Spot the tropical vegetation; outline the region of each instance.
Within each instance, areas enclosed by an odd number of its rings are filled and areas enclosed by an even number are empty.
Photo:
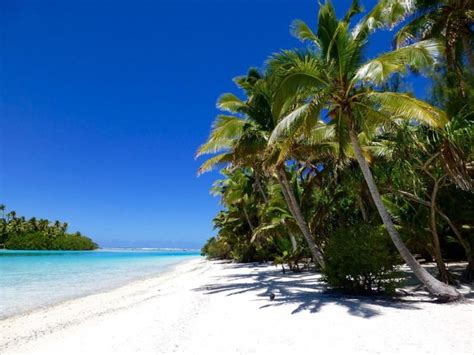
[[[35,217],[28,219],[22,216],[17,216],[16,211],[11,211],[7,212],[5,205],[0,205],[0,246],[6,249],[19,250],[93,250],[98,248],[98,245],[89,238],[78,232],[72,233],[68,233],[68,223],[62,223],[59,221],[52,222],[46,219],[38,219]]]
[[[247,74],[234,80],[242,95],[227,93],[218,98],[217,106],[222,112],[215,120],[208,140],[199,148],[197,156],[212,154],[201,166],[199,174],[221,167],[222,178],[215,182],[212,192],[219,197],[224,208],[213,220],[217,233],[203,248],[203,254],[213,258],[227,258],[239,261],[275,261],[297,271],[299,264],[311,259],[316,267],[322,270],[330,286],[366,292],[392,291],[401,278],[394,267],[403,261],[432,295],[443,301],[457,300],[462,297],[453,285],[474,280],[474,192],[472,180],[474,164],[474,88],[473,41],[474,3],[467,0],[412,1],[398,0],[380,0],[370,11],[364,11],[358,1],[354,0],[344,16],[339,19],[330,1],[320,5],[315,27],[296,19],[291,27],[292,33],[306,45],[301,48],[281,51],[270,56],[262,69],[250,68]],[[368,57],[372,34],[380,29],[393,32],[393,49],[374,57]],[[423,75],[432,85],[427,100],[418,99],[410,89],[410,80],[416,75]],[[447,260],[466,260],[467,265],[459,281],[446,265]],[[436,262],[437,274],[432,275],[419,263],[422,259]]]

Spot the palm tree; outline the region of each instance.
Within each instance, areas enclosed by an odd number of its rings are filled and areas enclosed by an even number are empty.
[[[260,225],[254,230],[251,242],[275,235],[282,235],[287,234],[289,238],[292,248],[292,252],[296,252],[298,249],[298,243],[295,235],[299,233],[299,228],[294,218],[287,208],[286,202],[283,197],[280,184],[270,181],[267,188],[268,192],[265,202],[261,207],[259,212],[260,220]]]
[[[430,293],[445,301],[458,299],[462,296],[453,288],[437,280],[422,267],[404,244],[393,222],[384,205],[367,160],[359,140],[364,137],[370,137],[377,127],[389,124],[397,119],[415,120],[434,127],[441,127],[447,120],[444,112],[407,94],[387,91],[383,92],[376,89],[393,73],[405,73],[407,66],[418,68],[433,64],[440,47],[438,43],[431,40],[419,42],[384,54],[363,64],[363,53],[371,30],[370,25],[375,12],[370,12],[352,31],[350,27],[351,17],[361,11],[354,0],[353,5],[343,20],[337,20],[333,6],[329,3],[321,5],[318,17],[317,33],[313,33],[305,23],[298,21],[293,25],[294,33],[303,40],[310,40],[317,49],[304,51],[285,51],[274,56],[269,64],[273,74],[281,78],[275,99],[276,117],[281,118],[269,141],[271,143],[279,141],[283,137],[289,137],[309,119],[318,117],[325,108],[330,122],[335,128],[341,151],[347,150],[349,144],[361,170],[377,210],[396,248],[419,280],[426,286]],[[287,98],[292,95],[301,94],[302,90],[306,92],[306,102],[288,115],[282,116]]]
[[[245,220],[252,233],[256,226],[252,220],[250,211],[248,210],[254,205],[256,205],[255,201],[251,201],[253,193],[252,188],[252,182],[249,176],[245,174],[243,170],[236,170],[231,173],[223,172],[227,179],[217,181],[214,185],[212,191],[213,195],[217,196],[217,195],[221,196],[221,202],[227,206],[234,206],[241,210]]]
[[[264,77],[256,70],[251,69],[248,75],[235,80],[238,86],[243,89],[248,98],[245,102],[232,94],[225,94],[220,97],[217,105],[219,109],[229,112],[233,115],[219,115],[214,123],[212,131],[207,142],[199,148],[197,155],[219,153],[202,164],[198,173],[202,173],[210,170],[217,165],[221,164],[226,165],[252,167],[258,179],[258,173],[267,170],[266,163],[276,160],[278,164],[270,165],[275,171],[287,204],[301,231],[316,263],[323,267],[324,261],[321,252],[315,242],[296,198],[289,184],[284,163],[287,157],[285,152],[274,150],[269,158],[266,153],[268,139],[275,126],[276,121],[273,116],[273,83],[270,78]]]

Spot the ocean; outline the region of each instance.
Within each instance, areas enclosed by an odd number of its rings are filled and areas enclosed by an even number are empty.
[[[141,279],[162,273],[170,269],[178,263],[185,260],[199,257],[199,251],[152,250],[138,249],[131,250],[125,249],[112,249],[92,251],[18,251],[0,250],[0,319],[41,307],[120,286],[132,281]]]

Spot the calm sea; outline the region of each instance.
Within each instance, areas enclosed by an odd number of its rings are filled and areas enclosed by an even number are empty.
[[[10,251],[0,250],[0,319],[36,308],[120,286],[132,281],[162,273],[182,261],[200,256],[197,251],[139,250],[131,250],[122,249],[118,250],[83,251],[79,252],[72,251]]]

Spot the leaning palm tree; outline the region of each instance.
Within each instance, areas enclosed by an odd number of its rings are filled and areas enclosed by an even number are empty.
[[[341,152],[351,150],[359,165],[377,210],[394,244],[407,264],[418,278],[432,294],[443,300],[454,300],[462,297],[455,289],[437,280],[422,267],[404,244],[385,206],[360,143],[360,139],[369,137],[377,128],[399,119],[415,120],[433,127],[441,127],[447,120],[446,115],[440,110],[407,94],[377,90],[393,73],[405,73],[407,66],[418,68],[433,64],[441,46],[436,41],[423,41],[383,54],[377,58],[364,63],[363,56],[373,21],[373,10],[352,29],[350,24],[353,15],[361,11],[354,0],[353,5],[344,19],[338,21],[333,6],[329,2],[321,6],[318,17],[318,26],[315,34],[303,21],[296,21],[293,28],[295,34],[303,40],[310,40],[314,46],[314,50],[298,51],[287,51],[274,55],[269,62],[270,70],[275,77],[279,77],[279,88],[275,94],[274,116],[280,119],[269,140],[270,145],[292,136],[292,132],[300,130],[325,111],[330,120],[329,125],[334,126]],[[284,115],[288,99],[292,95],[301,95],[302,91],[306,92],[306,102],[289,114]]]

